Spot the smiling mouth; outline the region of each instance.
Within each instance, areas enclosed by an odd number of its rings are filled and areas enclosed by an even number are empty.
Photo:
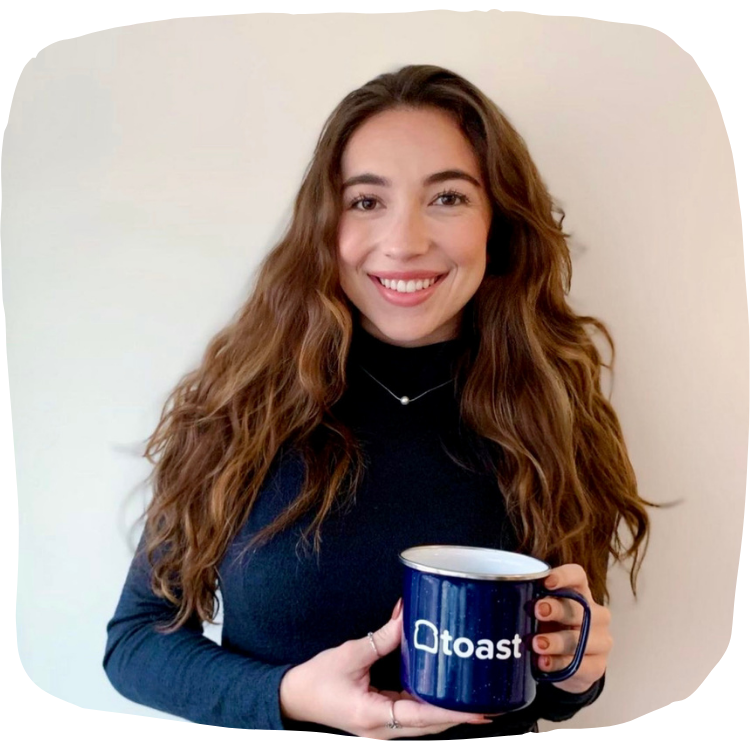
[[[448,274],[446,273],[431,278],[406,280],[400,280],[384,278],[373,276],[371,278],[385,288],[403,294],[409,294],[428,289],[443,279]]]

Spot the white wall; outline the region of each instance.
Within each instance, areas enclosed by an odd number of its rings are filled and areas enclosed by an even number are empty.
[[[152,431],[167,393],[248,294],[251,272],[281,233],[324,118],[345,94],[381,72],[411,63],[437,63],[464,75],[497,102],[524,136],[553,194],[565,208],[574,258],[573,307],[603,319],[614,335],[617,353],[614,400],[644,496],[656,501],[685,498],[677,508],[653,512],[653,536],[634,603],[623,570],[611,573],[614,638],[605,693],[565,727],[595,727],[622,723],[691,695],[718,661],[729,643],[742,523],[748,428],[748,335],[739,207],[731,152],[715,97],[691,57],[665,36],[647,27],[523,14],[430,12],[399,15],[257,15],[175,20],[124,27],[57,43],[43,50],[24,70],[15,94],[3,151],[3,285],[20,518],[18,612],[19,654],[32,681],[55,696],[88,708],[167,717],[123,699],[110,686],[101,667],[107,621],[112,615],[133,551],[124,532],[148,499],[135,485],[149,472],[138,445]]]

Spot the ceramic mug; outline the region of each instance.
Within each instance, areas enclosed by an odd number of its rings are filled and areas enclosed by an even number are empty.
[[[412,695],[434,705],[458,711],[485,713],[508,712],[524,708],[534,701],[537,682],[554,682],[567,679],[577,671],[584,655],[590,624],[591,610],[585,597],[570,589],[546,590],[542,583],[551,570],[549,564],[528,556],[496,549],[448,545],[427,545],[406,549],[398,556],[404,565],[403,624],[401,647],[401,678],[403,687]],[[548,673],[539,671],[532,641],[539,628],[534,612],[536,601],[545,597],[574,599],[584,607],[584,614],[577,648],[572,663],[563,669]]]

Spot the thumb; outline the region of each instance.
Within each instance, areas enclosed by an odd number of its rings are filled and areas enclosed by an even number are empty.
[[[360,640],[361,652],[364,666],[369,666],[379,659],[396,649],[400,645],[403,622],[402,611],[402,599],[398,600],[391,619],[380,628],[372,633],[372,640],[369,635]]]

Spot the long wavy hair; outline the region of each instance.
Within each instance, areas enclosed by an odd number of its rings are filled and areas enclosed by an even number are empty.
[[[228,325],[210,340],[199,366],[184,376],[170,394],[143,455],[154,467],[148,479],[154,491],[146,511],[145,550],[152,568],[151,588],[178,608],[172,622],[159,628],[172,633],[194,615],[212,623],[217,612],[218,567],[231,541],[246,522],[279,450],[287,444],[300,451],[307,471],[299,496],[277,517],[248,542],[257,548],[310,512],[313,516],[302,537],[319,553],[322,523],[339,499],[352,497],[363,474],[363,453],[351,431],[331,411],[346,389],[346,366],[356,312],[340,287],[337,257],[338,226],[342,210],[340,164],[350,135],[369,118],[388,109],[436,108],[451,115],[475,151],[493,209],[486,276],[464,312],[461,333],[468,343],[459,363],[456,389],[463,425],[486,444],[497,448],[486,467],[495,473],[522,551],[555,565],[576,561],[586,570],[594,599],[603,604],[609,600],[606,577],[610,560],[629,561],[632,593],[649,537],[648,502],[640,497],[619,422],[599,383],[602,368],[613,369],[615,347],[606,326],[594,317],[576,315],[566,302],[572,271],[563,212],[555,205],[522,139],[498,107],[472,84],[452,71],[430,65],[411,65],[377,77],[346,96],[326,120],[297,196],[288,230],[259,266],[251,295]],[[613,359],[604,364],[586,326],[598,329],[608,341]]]

